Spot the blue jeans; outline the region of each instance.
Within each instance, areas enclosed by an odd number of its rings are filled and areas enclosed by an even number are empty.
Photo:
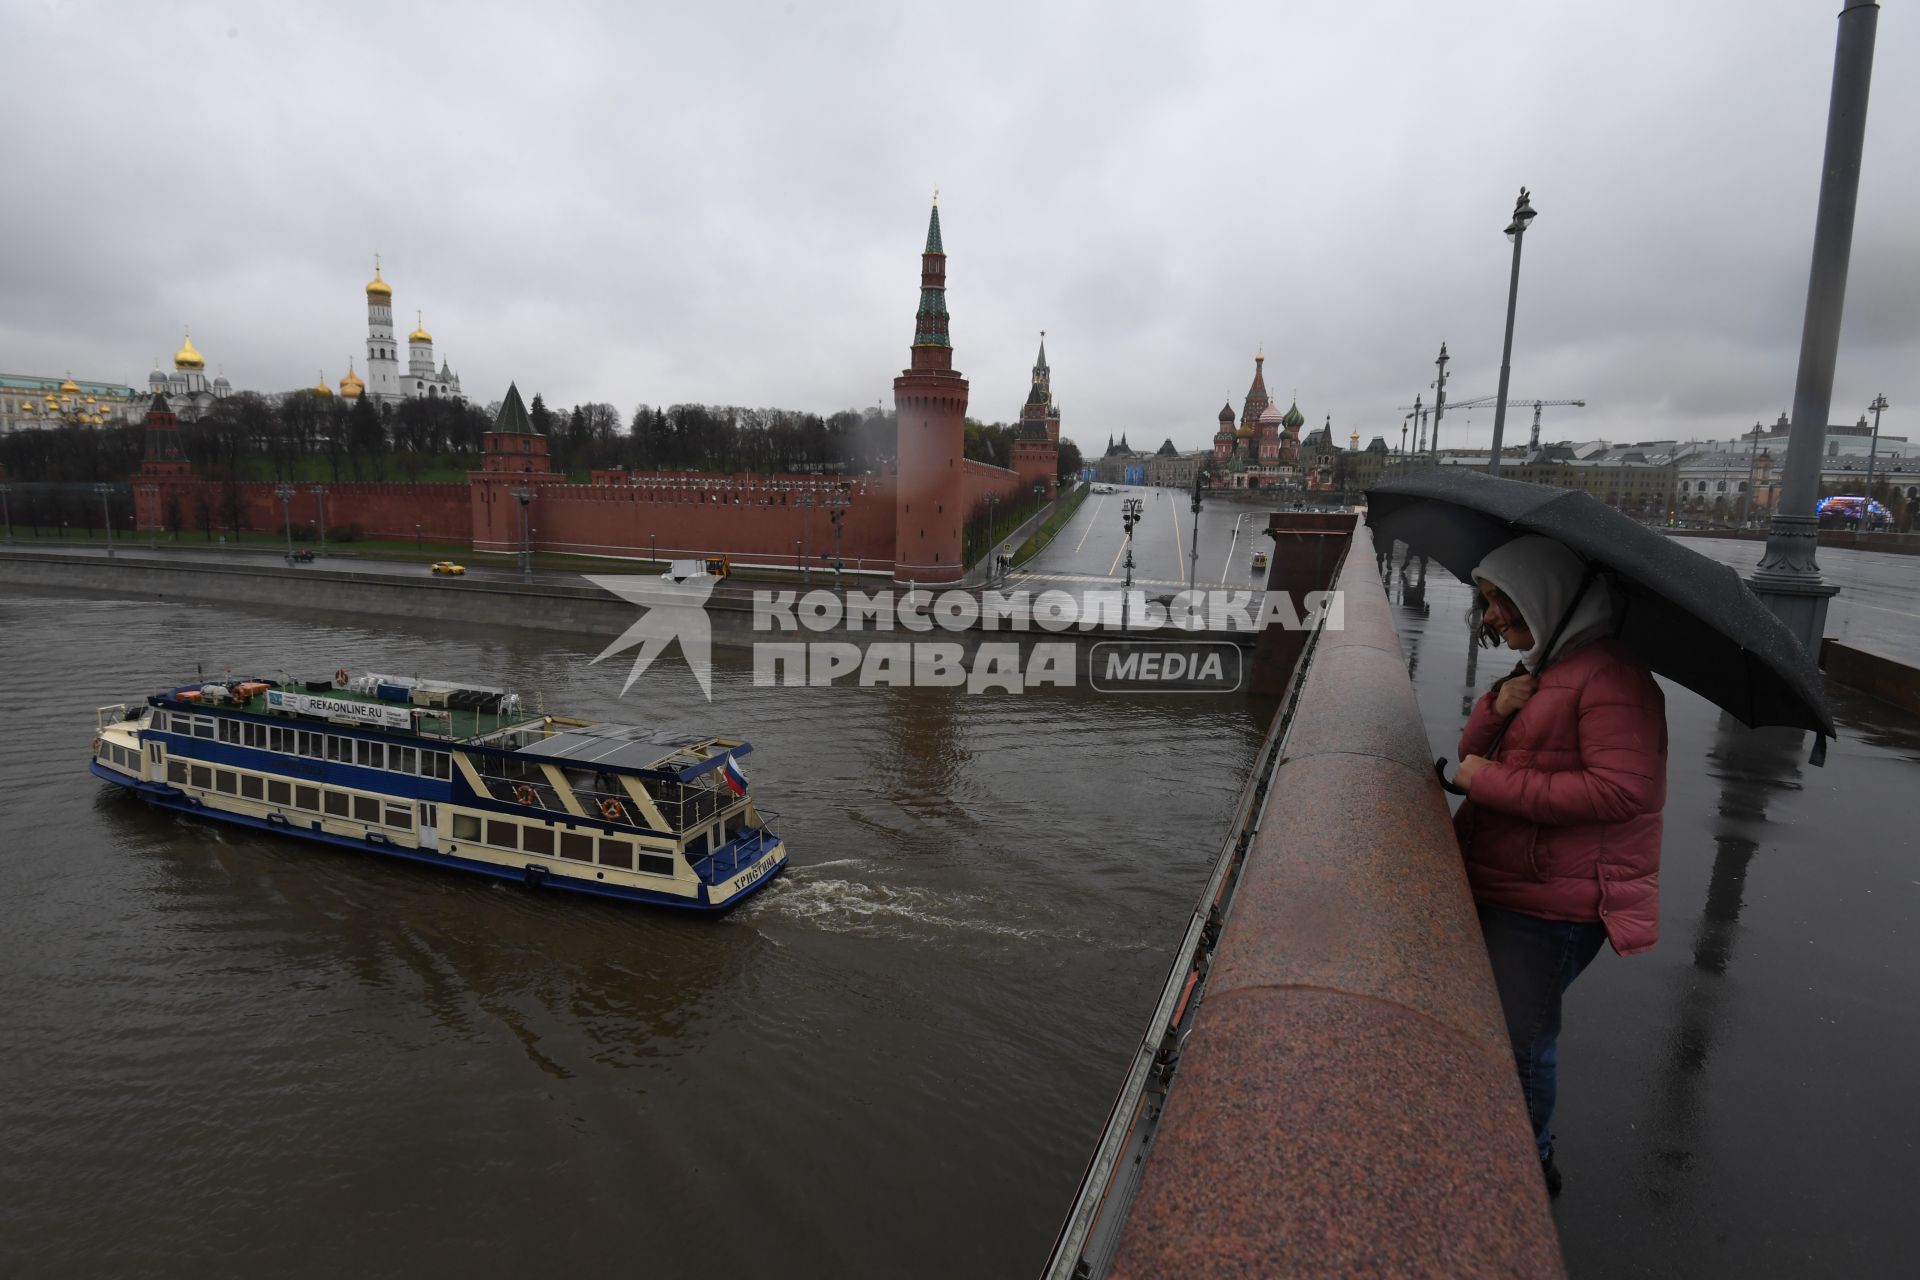
[[[1544,1162],[1553,1152],[1553,1136],[1550,1126],[1557,1095],[1557,1040],[1561,1027],[1562,996],[1593,959],[1606,937],[1602,923],[1555,921],[1480,904],[1478,913],[1540,1159]]]

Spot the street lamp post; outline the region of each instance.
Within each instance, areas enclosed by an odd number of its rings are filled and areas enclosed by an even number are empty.
[[[1190,564],[1189,585],[1190,600],[1197,587],[1198,523],[1203,506],[1202,489],[1199,474],[1196,473],[1191,505],[1193,516],[1193,525],[1189,553]]]
[[[327,555],[325,539],[326,527],[325,519],[324,500],[327,493],[326,485],[315,485],[314,490],[317,501],[318,517],[316,524],[318,543],[318,553],[322,558]]]
[[[423,545],[422,526],[421,522],[415,522],[416,538],[416,552],[423,550]]]
[[[1877,440],[1881,412],[1889,406],[1884,393],[1880,393],[1868,407],[1874,412],[1874,419],[1866,479],[1866,499],[1863,516],[1863,529],[1868,532],[1872,531],[1873,481],[1877,451]]]
[[[1133,571],[1135,564],[1132,547],[1133,530],[1143,515],[1143,501],[1137,498],[1125,498],[1122,505],[1122,516],[1125,533],[1125,566],[1126,574],[1123,589],[1123,631],[1130,628],[1130,599]]]
[[[1489,474],[1499,475],[1509,381],[1511,349],[1517,299],[1517,287],[1524,234],[1536,214],[1530,203],[1528,190],[1522,186],[1506,233],[1513,245],[1513,251],[1501,370],[1498,385],[1492,447],[1489,462]]]
[[[989,515],[989,536],[988,543],[991,548],[997,545],[997,525],[995,519],[995,507],[1000,497],[996,492],[988,492],[985,497]]]
[[[801,542],[800,566],[804,585],[810,585],[810,565],[808,561],[809,548],[810,514],[817,501],[816,496],[810,489],[797,495],[796,501],[802,510],[803,520],[803,534]]]
[[[655,531],[650,531],[649,535],[650,553],[650,560],[657,568],[657,535]]]
[[[281,483],[275,486],[275,492],[282,502],[287,545],[286,558],[291,565],[293,550],[291,536],[290,501],[296,490],[289,484]]]
[[[1444,410],[1445,396],[1445,385],[1448,377],[1445,366],[1450,360],[1444,340],[1436,361],[1438,375],[1433,385],[1436,390],[1436,399],[1433,406],[1429,446],[1433,458],[1438,462],[1438,433]]]
[[[841,554],[841,542],[844,520],[851,501],[843,489],[834,491],[830,496],[828,502],[829,514],[834,530],[834,566],[836,591],[843,587],[843,562]]]
[[[6,542],[11,545],[14,541],[11,523],[10,510],[7,505],[7,500],[12,488],[8,485],[0,485],[0,520],[4,520],[6,528]]]
[[[529,505],[535,495],[529,486],[512,489],[511,494],[519,503],[522,538],[519,558],[522,580],[528,584],[531,580]]]
[[[150,526],[150,544],[153,550],[158,550],[158,537],[163,528],[164,519],[160,503],[160,491],[158,485],[147,485],[142,487],[142,491],[147,497],[149,509],[152,514],[152,522]]]
[[[1754,480],[1754,471],[1757,454],[1757,445],[1762,429],[1761,424],[1756,422],[1752,435],[1747,481],[1743,494],[1742,510],[1740,523],[1743,530],[1748,523]]]

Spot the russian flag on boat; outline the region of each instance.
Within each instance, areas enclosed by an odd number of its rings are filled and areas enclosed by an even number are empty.
[[[721,771],[726,784],[736,796],[745,795],[748,785],[748,779],[735,760],[731,752],[726,757]]]

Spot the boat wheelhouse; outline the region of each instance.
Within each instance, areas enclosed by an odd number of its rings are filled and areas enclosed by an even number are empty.
[[[375,675],[352,678],[343,669],[330,681],[250,681],[177,687],[136,703],[99,708],[91,772],[158,807],[541,886],[707,911],[735,906],[785,866],[786,850],[753,800],[738,761],[753,748],[737,738],[670,741],[643,728],[527,712],[519,696],[506,691]]]

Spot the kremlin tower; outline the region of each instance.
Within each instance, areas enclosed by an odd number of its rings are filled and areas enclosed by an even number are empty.
[[[402,398],[398,358],[393,336],[391,306],[392,288],[382,279],[377,256],[375,278],[364,287],[368,308],[369,334],[367,347],[369,371],[363,390],[374,398],[375,404],[396,401]]]
[[[1057,487],[1060,414],[1051,397],[1049,368],[1045,351],[1043,330],[1036,364],[1033,368],[1030,393],[1021,411],[1018,433],[1013,445],[1013,468],[1020,476],[1023,489],[1030,490],[1036,486],[1044,486],[1048,497],[1052,497]]]
[[[895,581],[937,584],[959,580],[967,569],[962,560],[962,527],[965,520],[963,450],[968,383],[952,366],[944,277],[945,263],[936,198],[931,215],[923,259],[921,293],[910,365],[895,381],[898,469],[896,502]]]

